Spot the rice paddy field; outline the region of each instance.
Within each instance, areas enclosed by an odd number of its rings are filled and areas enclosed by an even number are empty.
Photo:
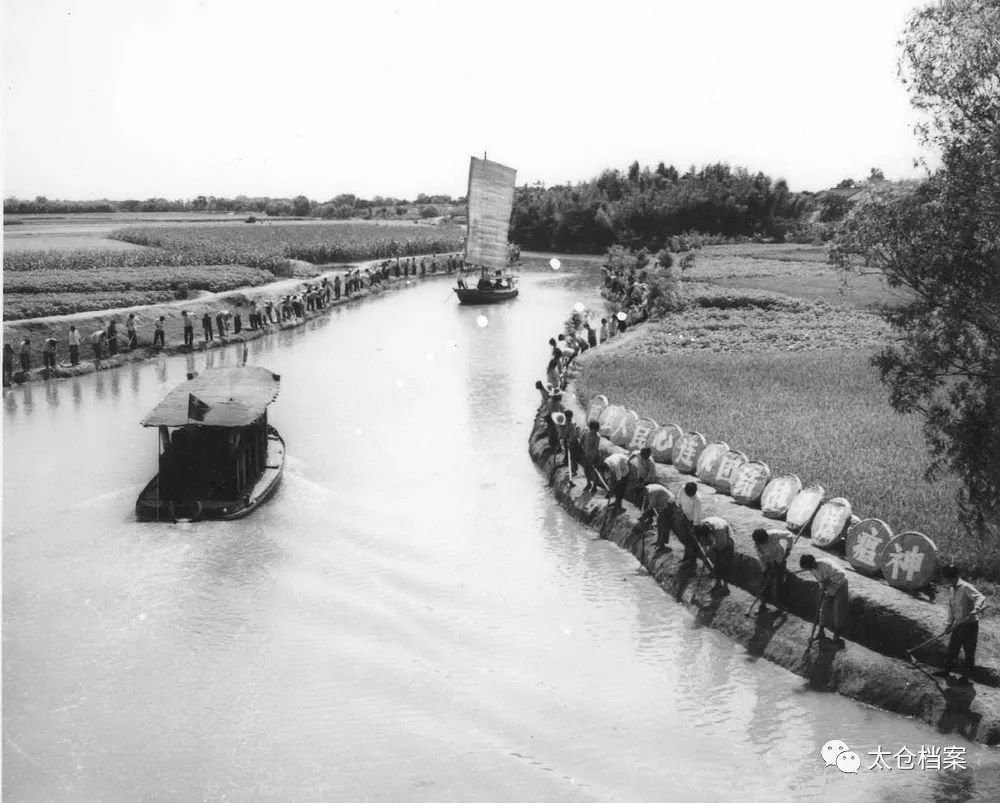
[[[825,249],[799,246],[739,246],[702,248],[683,284],[688,306],[684,311],[638,328],[634,334],[584,355],[576,388],[582,402],[599,393],[661,423],[675,423],[727,444],[769,464],[775,473],[796,473],[805,484],[820,483],[829,497],[846,496],[859,516],[883,518],[895,531],[918,530],[936,541],[944,560],[956,562],[981,579],[1000,580],[1000,543],[979,543],[966,536],[959,523],[955,501],[958,482],[949,476],[930,484],[922,478],[929,460],[918,417],[895,414],[887,402],[888,393],[868,361],[875,350],[893,335],[873,310],[880,305],[898,303],[899,296],[874,276],[863,276],[841,289],[842,279],[825,264]],[[764,279],[783,291],[761,289]]]
[[[15,320],[169,301],[185,289],[216,292],[260,285],[281,278],[312,276],[317,272],[310,266],[403,256],[452,252],[461,249],[465,231],[457,226],[398,223],[312,221],[250,224],[209,218],[203,221],[127,219],[127,225],[111,226],[115,219],[105,216],[67,215],[60,221],[31,219],[9,228],[12,221],[5,220],[4,285],[4,319]]]
[[[329,224],[295,223],[274,226],[241,224],[178,227],[174,226],[129,227],[110,232],[109,238],[137,245],[162,249],[176,254],[189,255],[196,261],[211,264],[222,258],[232,260],[229,264],[269,264],[273,261],[296,259],[316,264],[323,264],[457,251],[462,247],[465,232],[459,227],[446,225],[431,227],[408,224],[380,224],[354,222]]]

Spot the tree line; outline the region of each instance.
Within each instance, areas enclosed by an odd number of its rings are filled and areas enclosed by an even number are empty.
[[[809,192],[791,193],[786,181],[719,162],[681,172],[661,161],[654,170],[635,161],[624,173],[616,169],[605,169],[597,178],[574,185],[545,188],[539,185],[516,188],[510,239],[526,248],[546,251],[600,253],[612,245],[660,250],[673,235],[694,231],[732,237],[772,237],[782,240],[790,233],[803,228],[805,214],[825,208],[826,197]]]
[[[313,200],[302,194],[292,198],[252,197],[240,195],[233,198],[199,195],[190,199],[172,199],[160,198],[113,200],[107,199],[85,200],[48,199],[44,196],[37,196],[33,199],[22,199],[12,196],[3,200],[4,214],[39,214],[171,212],[238,213],[256,213],[276,217],[315,217],[335,219],[385,217],[411,215],[415,209],[420,216],[433,217],[447,213],[451,208],[465,203],[465,198],[453,198],[448,195],[429,195],[421,193],[413,200],[377,195],[368,200],[349,193],[343,193],[323,202]]]

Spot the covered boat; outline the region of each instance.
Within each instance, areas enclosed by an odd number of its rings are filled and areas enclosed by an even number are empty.
[[[159,471],[141,492],[136,504],[136,515],[139,520],[162,520],[235,519],[248,514],[273,494],[279,484],[284,467],[285,445],[277,430],[267,422],[267,408],[278,395],[280,377],[265,368],[244,366],[209,369],[174,388],[140,423],[146,427],[157,427],[159,431]]]
[[[509,255],[507,239],[517,171],[498,163],[472,157],[470,164],[468,198],[468,224],[465,248],[465,264],[480,270],[480,277],[475,287],[467,286],[464,279],[460,278],[455,291],[461,304],[491,304],[518,297],[517,278],[507,270]]]

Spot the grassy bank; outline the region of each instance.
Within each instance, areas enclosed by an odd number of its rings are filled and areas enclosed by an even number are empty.
[[[756,258],[750,245],[704,248],[685,282],[686,310],[644,326],[627,338],[585,354],[577,386],[582,402],[598,393],[663,423],[675,423],[721,441],[769,464],[775,473],[797,473],[805,484],[823,484],[828,497],[843,496],[851,501],[858,516],[883,518],[895,531],[918,530],[936,541],[944,560],[956,562],[977,576],[1000,580],[1000,543],[983,544],[969,539],[959,525],[955,497],[957,481],[949,476],[931,485],[922,478],[929,460],[919,418],[896,415],[887,402],[888,393],[869,363],[872,352],[892,334],[870,308],[887,301],[885,291],[870,283],[847,300],[833,293],[817,301],[815,280],[826,278],[829,268],[814,255],[759,245]],[[780,283],[781,293],[740,286],[764,279]]]
[[[103,350],[102,369],[113,368],[129,362],[157,357],[161,354],[185,353],[193,350],[183,345],[183,310],[191,316],[195,330],[194,350],[223,347],[230,343],[256,338],[282,329],[295,327],[327,312],[332,307],[350,303],[391,290],[404,288],[447,274],[437,273],[421,278],[390,277],[383,282],[331,301],[329,306],[282,323],[257,332],[249,329],[248,308],[252,300],[262,307],[269,300],[277,303],[283,295],[300,292],[303,283],[296,279],[278,281],[257,287],[246,287],[193,299],[122,309],[84,312],[63,317],[37,318],[4,322],[4,341],[16,346],[24,338],[30,339],[33,347],[32,371],[28,381],[46,380],[46,373],[41,367],[41,351],[45,338],[52,337],[57,340],[56,356],[58,366],[52,377],[61,378],[93,372],[96,368],[89,336],[97,329],[105,330],[112,319],[118,323],[119,353],[109,359],[107,346]],[[232,333],[224,342],[215,331],[215,338],[206,344],[201,325],[201,318],[206,313],[213,317],[227,310],[242,315],[243,331],[238,335]],[[67,332],[71,324],[77,326],[83,340],[80,351],[81,360],[79,366],[71,366],[68,360]],[[140,346],[132,351],[125,347],[125,321],[129,312],[133,312]],[[160,351],[151,347],[155,323],[162,315],[164,319],[165,347]],[[330,278],[348,268],[376,267],[377,261],[339,267],[336,271],[322,274]]]

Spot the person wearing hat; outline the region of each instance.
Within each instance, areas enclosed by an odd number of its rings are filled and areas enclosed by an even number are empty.
[[[731,527],[725,519],[717,516],[710,516],[705,518],[699,526],[695,528],[695,537],[700,539],[704,551],[714,567],[714,575],[715,581],[711,590],[718,590],[728,594],[729,589],[726,577],[731,570],[734,554],[734,545]]]
[[[161,315],[154,323],[154,329],[153,348],[159,348],[161,349],[165,347],[165,316]]]
[[[844,571],[827,558],[816,559],[812,554],[802,554],[799,563],[801,569],[809,570],[819,583],[821,598],[817,622],[819,627],[818,639],[825,640],[825,626],[830,625],[833,631],[833,642],[842,643],[840,633],[846,620],[848,601],[848,580]]]
[[[604,464],[610,476],[608,498],[614,497],[611,507],[621,508],[629,485],[630,473],[630,466],[628,457],[623,453],[616,452],[605,459]]]
[[[619,312],[616,316],[618,323],[617,325],[618,331],[623,333],[627,330],[628,326],[628,321],[627,323],[628,316],[623,312]]]
[[[546,417],[548,444],[551,450],[557,454],[560,448],[560,427],[564,421],[562,399],[562,393],[555,389],[550,395]]]
[[[68,334],[68,346],[70,362],[73,367],[79,364],[80,334],[75,325],[71,325]]]
[[[135,313],[130,313],[126,322],[127,344],[130,350],[138,347],[138,342],[136,330],[135,317]]]

